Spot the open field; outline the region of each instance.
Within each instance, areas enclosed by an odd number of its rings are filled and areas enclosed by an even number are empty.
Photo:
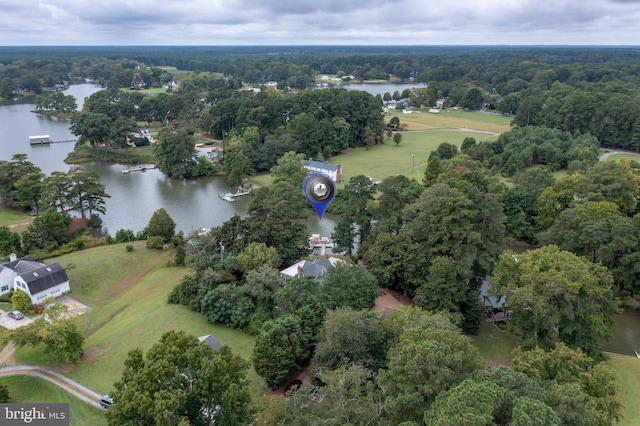
[[[610,360],[606,363],[616,372],[621,388],[621,397],[623,405],[622,418],[618,425],[623,426],[635,426],[640,424],[640,406],[637,401],[640,401],[640,359],[633,357],[619,355],[609,353]]]
[[[124,92],[139,92],[143,94],[156,94],[167,93],[167,89],[163,87],[155,87],[157,88],[139,89],[121,88],[120,90]]]
[[[193,71],[184,70],[180,70],[175,67],[171,66],[159,66],[155,68],[158,68],[170,74],[186,74],[193,73]]]
[[[614,154],[607,157],[608,158],[604,161],[614,161],[614,162],[622,159],[626,159],[631,161],[640,162],[640,157],[639,155],[627,154]]]
[[[444,131],[426,131],[402,132],[402,142],[396,146],[392,140],[385,139],[384,144],[376,145],[367,150],[365,147],[350,149],[341,154],[330,159],[331,164],[341,164],[344,182],[348,181],[351,177],[362,174],[370,176],[374,180],[382,180],[388,176],[403,175],[421,181],[426,167],[429,154],[436,149],[444,141],[460,147],[465,137],[474,137],[476,141],[495,140],[498,136],[479,132],[454,130]],[[272,180],[270,174],[263,174],[249,178],[250,183],[260,186],[268,185]],[[339,184],[339,188],[343,185]]]
[[[437,114],[433,114],[425,112],[408,114],[404,114],[400,111],[396,110],[390,110],[385,122],[391,117],[396,116],[400,119],[401,126],[407,130],[459,129],[470,129],[483,132],[500,133],[511,130],[510,122],[513,118],[499,114],[483,112],[473,112],[461,110],[446,109]]]
[[[49,362],[41,347],[19,349],[14,356],[19,363],[45,365],[62,373],[99,393],[109,393],[120,376],[127,354],[131,349],[140,348],[145,351],[158,341],[163,333],[170,330],[182,330],[197,336],[212,334],[223,344],[227,344],[245,359],[249,359],[255,339],[247,334],[223,326],[210,324],[202,315],[183,306],[167,304],[167,295],[188,270],[165,266],[166,254],[162,252],[147,250],[139,242],[133,252],[127,252],[123,243],[72,253],[46,262],[58,261],[67,268],[72,290],[69,296],[91,307],[91,311],[76,319],[78,326],[85,331],[85,353],[82,360],[76,365],[55,365]],[[252,395],[262,395],[266,389],[263,382],[251,368],[249,378]]]
[[[70,425],[75,426],[98,426],[107,424],[103,411],[82,402],[65,391],[51,383],[41,379],[27,376],[3,377],[0,382],[7,386],[11,397],[11,402],[29,402],[36,403],[40,402],[55,403],[69,403]]]
[[[10,227],[13,232],[21,232],[25,227],[33,221],[33,217],[5,207],[0,207],[0,226],[6,226]]]

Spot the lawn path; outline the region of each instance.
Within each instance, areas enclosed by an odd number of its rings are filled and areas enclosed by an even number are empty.
[[[65,376],[51,370],[36,366],[17,365],[19,366],[5,366],[0,369],[0,377],[13,376],[30,376],[46,380],[66,391],[86,403],[97,408],[101,408],[99,402],[102,396],[94,391],[89,389]]]
[[[152,272],[166,263],[166,256],[158,256],[155,261],[138,270],[117,282],[111,288],[105,295],[105,299],[110,299],[120,294],[128,289],[142,280],[143,277]]]

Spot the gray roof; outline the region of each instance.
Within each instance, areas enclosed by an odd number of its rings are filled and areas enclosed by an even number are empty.
[[[67,281],[68,281],[68,277],[63,267],[58,263],[54,263],[47,265],[40,264],[36,262],[21,261],[17,264],[15,270],[28,286],[31,294],[34,295]]]
[[[323,258],[319,260],[312,263],[310,262],[306,263],[302,271],[302,275],[306,277],[312,277],[317,280],[323,280],[327,274],[330,267],[334,266],[328,258]]]
[[[199,342],[203,342],[207,344],[215,351],[219,349],[221,345],[219,341],[211,335],[204,335],[206,336],[202,336],[198,337]]]
[[[12,261],[0,264],[0,266],[13,270],[15,270],[17,264],[21,262],[21,261],[25,261],[34,262],[34,259],[30,256],[26,256],[19,259]]]

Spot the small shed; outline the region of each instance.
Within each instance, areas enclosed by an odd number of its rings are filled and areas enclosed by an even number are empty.
[[[217,351],[220,347],[221,345],[219,341],[216,338],[209,334],[210,335],[206,335],[198,337],[199,342],[203,342],[209,345],[213,350],[213,351]]]

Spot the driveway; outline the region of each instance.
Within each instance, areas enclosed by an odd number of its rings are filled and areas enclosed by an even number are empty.
[[[23,319],[17,320],[10,318],[5,311],[0,310],[0,326],[4,327],[8,329],[15,329],[33,322],[31,318],[25,316]]]
[[[84,314],[90,310],[88,306],[84,305],[69,297],[65,296],[60,296],[55,299],[55,301],[67,305],[68,309],[68,316],[73,317]],[[9,317],[5,311],[0,310],[0,326],[10,329],[14,329],[28,324],[33,322],[33,319],[25,316],[22,320],[15,320]],[[39,318],[39,316],[34,316],[34,318]]]

